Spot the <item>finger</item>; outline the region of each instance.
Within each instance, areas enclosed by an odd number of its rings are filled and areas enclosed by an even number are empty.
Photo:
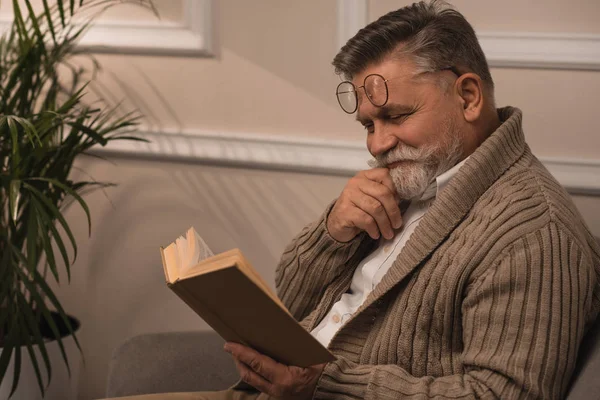
[[[399,228],[402,224],[402,219],[399,206],[394,195],[387,186],[377,182],[369,180],[366,180],[357,188],[365,194],[374,198],[382,204],[393,228]]]
[[[390,221],[386,213],[385,208],[381,202],[359,190],[360,195],[354,196],[351,201],[355,206],[372,217],[375,221],[379,232],[387,239],[393,238],[393,229]]]
[[[234,357],[234,361],[239,374],[242,380],[260,391],[265,393],[270,394],[272,390],[272,384],[254,371],[248,366]]]
[[[380,232],[377,223],[373,217],[358,207],[354,206],[349,210],[347,211],[348,219],[354,226],[362,231],[365,231],[371,238],[377,240],[380,236]]]
[[[250,368],[255,372],[267,380],[272,382],[280,371],[286,367],[284,365],[277,362],[271,358],[260,353],[249,347],[237,343],[229,342],[225,344],[224,349],[230,353],[231,353],[234,358],[240,361]]]
[[[385,168],[375,168],[363,171],[363,176],[370,180],[378,182],[386,186],[394,195],[398,204],[401,200],[398,195],[394,184],[389,172],[389,169]]]

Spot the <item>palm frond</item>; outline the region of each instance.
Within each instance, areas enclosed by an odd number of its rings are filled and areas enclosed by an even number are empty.
[[[88,225],[88,234],[91,234],[91,215],[82,193],[107,187],[112,184],[91,180],[73,181],[69,179],[75,158],[98,145],[103,146],[114,140],[145,140],[134,135],[140,116],[138,112],[121,112],[121,104],[113,105],[101,99],[93,105],[86,102],[89,81],[101,67],[93,57],[91,70],[71,63],[72,56],[85,54],[75,46],[99,13],[116,4],[133,3],[157,12],[151,0],[72,0],[42,1],[40,10],[36,11],[30,0],[12,0],[14,19],[9,30],[0,37],[0,202],[4,208],[0,218],[0,345],[0,376],[5,376],[12,357],[14,364],[14,376],[11,388],[13,394],[19,381],[23,353],[31,359],[41,394],[49,384],[52,368],[38,323],[45,323],[59,345],[62,359],[69,370],[69,364],[59,328],[51,314],[55,309],[67,331],[73,335],[77,348],[81,348],[72,326],[60,302],[46,281],[50,276],[57,282],[65,272],[69,282],[78,251],[76,238],[64,215],[64,208],[73,202],[84,210]],[[76,14],[85,16],[82,23],[73,18]],[[48,381],[42,380],[44,369],[48,375]],[[59,76],[58,70],[67,72]]]

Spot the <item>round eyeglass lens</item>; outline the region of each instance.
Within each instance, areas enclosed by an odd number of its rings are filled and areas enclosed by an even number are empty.
[[[366,77],[364,83],[365,91],[368,97],[372,104],[379,107],[385,105],[388,99],[388,94],[386,80],[380,75],[374,74]]]
[[[339,103],[342,109],[347,113],[353,113],[356,111],[357,105],[356,90],[354,85],[350,82],[343,82],[338,85],[336,92],[336,95]]]

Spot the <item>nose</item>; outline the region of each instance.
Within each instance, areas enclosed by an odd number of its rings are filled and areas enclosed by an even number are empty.
[[[376,121],[374,125],[374,132],[367,137],[367,145],[368,149],[372,156],[376,157],[392,149],[397,146],[398,142],[398,138],[394,135],[389,132],[385,132],[388,131]]]

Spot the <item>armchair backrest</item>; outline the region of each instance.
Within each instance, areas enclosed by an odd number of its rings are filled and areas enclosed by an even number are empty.
[[[600,398],[600,317],[596,321],[587,333],[582,342],[579,351],[576,367],[573,376],[570,390],[567,399],[570,400],[587,400],[595,398]]]
[[[576,367],[573,376],[570,389],[567,398],[569,400],[584,400],[600,398],[600,314],[594,323],[586,334],[580,346]],[[600,244],[600,237],[596,239]]]

